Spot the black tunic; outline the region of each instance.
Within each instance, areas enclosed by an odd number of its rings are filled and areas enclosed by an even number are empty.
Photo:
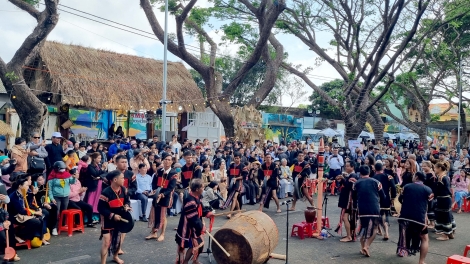
[[[174,190],[176,186],[177,179],[177,174],[175,170],[173,169],[170,170],[169,173],[165,173],[165,170],[162,168],[157,171],[157,172],[152,181],[152,189],[155,190],[159,188],[160,186],[160,194],[164,195],[157,204],[163,207],[170,207],[171,205],[172,199],[172,195],[171,195]],[[155,204],[155,199],[154,202]]]
[[[402,193],[399,198],[400,203],[402,203],[402,207],[400,213],[399,219],[410,221],[414,222],[421,225],[426,225],[426,214],[428,209],[429,203],[434,197],[434,196],[430,187],[424,185],[422,182],[414,182],[416,183],[406,185]]]
[[[399,179],[397,173],[395,172],[391,169],[384,169],[384,172],[385,174],[393,177],[395,185],[399,184]]]
[[[132,197],[133,196],[134,196],[137,190],[137,185],[136,176],[132,171],[128,170],[127,169],[124,173],[124,187],[127,188],[128,195]]]
[[[279,170],[274,163],[272,163],[268,166],[265,162],[261,167],[262,177],[267,181],[266,183],[267,187],[274,188],[275,190],[278,186],[278,181],[277,181],[279,173]]]
[[[405,171],[405,172],[402,177],[402,181],[401,186],[403,189],[407,184],[412,183],[412,180],[413,176],[410,171]]]
[[[111,230],[115,228],[114,214],[120,215],[125,212],[124,206],[126,205],[130,206],[130,201],[127,192],[126,188],[120,187],[120,192],[116,192],[110,187],[106,187],[101,193],[100,198],[98,204],[98,211],[102,217],[102,222],[101,224],[102,230]]]
[[[385,197],[383,192],[381,183],[377,180],[373,178],[368,177],[366,178],[360,178],[353,186],[353,198],[357,203],[358,213],[359,217],[380,217],[380,199]]]
[[[380,200],[380,209],[383,210],[390,210],[391,204],[391,199],[395,199],[397,194],[395,184],[394,178],[383,173],[377,173],[379,174],[375,174],[373,178],[377,180],[381,183],[385,198]]]
[[[299,178],[299,186],[303,186],[302,185],[305,179],[309,176],[311,172],[310,168],[305,168],[306,164],[307,165],[309,164],[305,161],[302,161],[304,162],[294,164],[294,169],[292,175],[293,179],[295,179],[300,173],[301,178]]]
[[[229,185],[232,181],[232,179],[240,177],[242,172],[242,165],[241,163],[237,165],[235,163],[231,163],[229,167],[227,173],[227,174],[229,178]],[[233,185],[231,190],[230,191],[230,192],[237,191],[241,191],[242,181],[243,180],[236,180],[235,184]]]
[[[189,248],[191,244],[191,246],[197,248],[203,241],[201,234],[203,229],[203,224],[202,220],[203,214],[202,208],[201,199],[196,197],[191,194],[187,196],[183,202],[183,205],[175,239],[176,242],[180,248]]]
[[[350,202],[350,196],[353,186],[354,182],[356,182],[359,178],[358,174],[354,173],[352,173],[343,179],[341,184],[342,186],[338,202],[338,207],[345,209],[351,209]]]
[[[197,169],[195,168],[199,166],[194,161],[191,165],[185,164],[187,165],[182,166],[181,171],[181,183],[183,187],[184,188],[188,188],[191,180],[193,178],[197,178],[201,179],[202,177],[202,173],[200,169]]]

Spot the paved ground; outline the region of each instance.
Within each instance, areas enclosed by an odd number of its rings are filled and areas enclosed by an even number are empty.
[[[391,218],[391,233],[389,242],[382,242],[381,237],[377,237],[371,248],[372,258],[366,258],[359,254],[360,247],[358,242],[348,243],[339,243],[339,237],[333,237],[326,240],[289,238],[289,263],[358,263],[365,264],[386,263],[390,264],[395,263],[406,264],[419,262],[417,257],[401,258],[395,257],[396,244],[398,233],[396,218]],[[22,259],[20,263],[84,263],[88,264],[99,263],[99,251],[101,244],[99,240],[99,228],[93,229],[88,228],[84,234],[75,233],[72,238],[63,233],[60,237],[53,237],[50,246],[29,250],[21,249],[18,253]],[[132,232],[127,235],[123,249],[128,253],[121,257],[128,263],[142,264],[146,263],[169,264],[174,263],[176,251],[173,228],[177,226],[179,217],[169,218],[166,241],[160,243],[155,241],[145,241],[144,237],[149,233],[146,223],[137,222]],[[430,251],[427,260],[427,264],[437,264],[446,263],[446,257],[455,254],[462,254],[465,245],[470,244],[469,238],[470,231],[470,213],[454,214],[457,224],[457,231],[455,239],[445,242],[435,241],[436,235],[431,234]],[[273,207],[266,213],[272,217],[279,230],[279,243],[274,253],[285,254],[286,238],[286,214],[284,206],[282,213],[276,214]],[[337,197],[330,197],[327,214],[330,219],[330,223],[334,228],[338,222],[340,212],[337,206]],[[302,202],[297,205],[298,211],[289,213],[290,227],[294,223],[305,220],[302,211],[306,205]],[[221,217],[216,219],[215,226],[213,233],[227,221]],[[207,256],[203,255],[200,259],[201,263],[209,263]],[[270,260],[269,263],[280,264],[285,262],[277,260]],[[245,209],[250,210],[257,208],[257,206],[244,206]]]

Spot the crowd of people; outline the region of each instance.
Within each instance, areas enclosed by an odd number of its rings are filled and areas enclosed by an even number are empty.
[[[123,137],[122,133],[115,134],[108,148],[96,141],[87,143],[63,138],[59,132],[54,132],[50,144],[46,144],[39,133],[34,133],[29,141],[18,137],[9,154],[0,157],[2,184],[6,185],[7,195],[0,194],[0,202],[9,206],[0,212],[3,217],[3,230],[14,224],[9,235],[13,246],[26,240],[35,241],[38,246],[49,244],[51,235],[56,237],[60,213],[66,209],[82,209],[87,227],[94,228],[102,215],[101,228],[103,247],[101,253],[103,264],[109,253],[115,262],[120,263],[125,234],[113,230],[121,219],[119,212],[131,210],[130,200],[139,200],[141,206],[139,220],[147,223],[151,233],[144,239],[161,241],[165,239],[167,216],[174,216],[181,210],[180,220],[175,239],[178,245],[178,263],[187,263],[192,257],[195,261],[202,250],[202,237],[205,227],[202,216],[209,217],[217,210],[227,210],[228,219],[246,203],[253,205],[259,202],[259,210],[268,209],[271,201],[275,202],[277,214],[281,212],[279,200],[293,195],[292,210],[296,210],[296,201],[304,199],[314,206],[306,179],[316,177],[318,148],[312,143],[293,142],[288,144],[256,140],[252,146],[235,140],[217,141],[184,139],[180,142],[175,134],[169,142],[163,142],[156,136],[146,141]],[[353,149],[342,147],[334,141],[325,146],[325,175],[329,183],[335,182],[332,192],[340,197],[338,206],[342,208],[340,228],[345,225],[346,235],[340,241],[348,242],[356,239],[356,224],[361,226],[361,253],[370,257],[370,245],[379,231],[385,241],[389,239],[388,221],[389,215],[399,217],[400,236],[397,254],[402,257],[421,251],[423,262],[427,249],[427,227],[433,228],[440,235],[439,240],[452,239],[455,227],[452,211],[455,202],[460,214],[462,203],[468,195],[470,165],[468,152],[465,148],[459,156],[455,150],[437,149],[433,146],[427,150],[415,142],[405,142],[400,145],[393,141],[385,143],[365,141],[362,147]],[[401,211],[395,207],[397,199],[402,204]],[[151,206],[150,215],[145,215],[148,202]],[[0,236],[0,243],[5,243],[5,237]]]

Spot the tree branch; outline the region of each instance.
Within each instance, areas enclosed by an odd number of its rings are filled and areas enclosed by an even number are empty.
[[[27,12],[28,13],[37,20],[38,20],[41,13],[33,6],[22,0],[7,0],[16,6],[17,7]]]
[[[7,65],[7,68],[12,69],[23,66],[29,57],[34,56],[37,49],[40,45],[46,38],[48,35],[55,27],[58,22],[59,17],[57,12],[58,0],[47,0],[45,2],[46,8],[39,15],[37,19],[38,23],[31,34],[27,37],[20,47],[16,52],[11,60]]]

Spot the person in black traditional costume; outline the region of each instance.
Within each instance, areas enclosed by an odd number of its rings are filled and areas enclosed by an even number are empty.
[[[436,220],[435,226],[436,234],[442,235],[436,239],[442,241],[443,241],[455,238],[453,234],[456,228],[456,226],[453,215],[451,210],[452,202],[452,192],[450,182],[450,178],[447,176],[449,168],[448,162],[439,161],[435,165],[435,172],[438,178],[434,195],[436,198],[435,214]]]
[[[382,163],[377,163],[373,166],[375,166],[375,174],[373,178],[377,180],[381,183],[385,198],[380,200],[380,214],[381,218],[380,225],[384,230],[383,235],[384,235],[383,240],[386,241],[389,239],[389,217],[391,209],[392,200],[396,198],[397,193],[395,183],[393,176],[385,174],[383,170],[384,170]]]
[[[245,187],[245,195],[246,199],[250,202],[248,204],[252,205],[256,204],[255,201],[257,197],[258,186],[256,186],[255,181],[254,181],[252,176],[254,171],[253,167],[256,166],[260,166],[256,164],[260,163],[253,157],[250,157],[249,160],[250,165],[246,167],[248,173],[245,173],[243,177],[243,183]]]
[[[276,192],[279,186],[279,181],[278,176],[280,173],[279,168],[272,161],[271,155],[267,154],[265,157],[265,163],[261,165],[261,170],[263,175],[263,179],[262,196],[260,203],[259,211],[263,211],[263,206],[269,210],[270,199],[274,199],[277,207],[277,213],[281,212],[279,201]]]
[[[304,153],[300,152],[297,157],[297,163],[294,164],[294,168],[292,176],[295,181],[296,181],[294,189],[294,198],[292,206],[289,210],[294,211],[297,200],[302,198],[305,196],[313,207],[314,205],[313,199],[308,193],[307,186],[303,186],[306,181],[307,177],[311,174],[310,166],[304,159]],[[298,184],[298,189],[297,187]]]
[[[115,230],[116,222],[121,220],[121,214],[131,210],[129,196],[125,187],[123,187],[124,183],[124,174],[117,170],[115,170],[107,174],[106,178],[110,184],[110,186],[104,189],[101,193],[98,204],[98,210],[101,216],[101,235],[100,240],[103,240],[101,251],[101,264],[105,264],[107,259],[108,253],[113,256],[113,261],[119,264],[123,264],[125,262],[118,257],[118,253],[122,245],[121,234],[118,230]]]
[[[189,189],[191,180],[194,178],[202,179],[202,174],[201,167],[195,162],[194,161],[193,153],[189,150],[184,152],[183,157],[185,159],[186,163],[181,169],[181,184],[183,188],[183,189],[179,194],[181,202],[182,201],[183,201],[185,193],[185,192],[189,193]]]
[[[431,201],[433,200],[434,196],[431,189],[422,183],[427,177],[421,172],[417,172],[414,177],[412,184],[407,184],[403,190],[402,194],[399,196],[399,200],[402,204],[402,206],[398,220],[399,226],[399,239],[397,245],[397,250],[396,254],[401,257],[417,254],[415,253],[420,251],[420,257],[419,264],[424,264],[425,259],[428,251],[429,238],[428,237],[428,229],[426,223],[426,214]]]
[[[167,209],[171,207],[173,202],[173,193],[176,186],[177,178],[177,171],[171,168],[172,162],[172,156],[164,151],[162,154],[163,168],[158,170],[152,181],[152,188],[155,195],[153,199],[149,222],[149,228],[152,228],[151,234],[145,238],[146,240],[155,239],[158,241],[163,241],[164,239],[167,222],[166,215]],[[161,230],[160,236],[158,236],[158,231]]]
[[[229,194],[225,204],[223,208],[227,208],[231,204],[230,211],[240,210],[242,205],[242,198],[241,194],[243,186],[243,181],[242,171],[244,166],[241,163],[241,154],[238,152],[234,152],[234,163],[230,164],[228,168],[229,184]],[[228,214],[227,217],[229,219],[231,218],[231,214]]]
[[[347,235],[340,240],[342,242],[350,242],[355,240],[355,227],[357,219],[357,213],[355,209],[353,212],[352,195],[352,190],[353,184],[360,178],[355,172],[355,167],[353,161],[345,161],[345,174],[336,177],[340,181],[340,193],[338,203],[338,207],[342,208],[341,213],[340,222],[336,231],[337,232],[342,232],[341,224],[344,223]]]
[[[433,194],[435,193],[438,180],[437,176],[436,175],[433,170],[434,166],[430,161],[423,161],[422,164],[422,170],[426,177],[423,183],[427,186],[432,190]],[[434,229],[435,225],[435,214],[434,210],[436,202],[436,198],[434,195],[434,198],[432,202],[431,202],[427,212],[427,224],[429,229]]]
[[[256,200],[259,201],[261,197],[262,191],[263,175],[261,169],[261,164],[259,161],[255,160],[255,161],[251,163],[251,168],[249,174],[249,178],[252,182],[255,189],[254,191]],[[250,201],[251,206],[252,205],[256,204],[254,199],[253,201]]]
[[[204,245],[204,241],[203,237],[205,232],[205,224],[201,217],[210,217],[213,212],[204,212],[202,208],[201,196],[203,192],[204,188],[202,180],[198,179],[191,180],[190,192],[183,202],[183,206],[177,230],[177,234],[175,236],[175,240],[178,246],[176,264],[187,264],[193,256],[193,264],[198,264],[198,257],[202,250]],[[185,255],[185,249],[188,249]]]
[[[353,186],[353,199],[357,204],[358,215],[360,220],[361,228],[359,234],[360,236],[362,233],[361,240],[361,249],[360,253],[370,258],[370,246],[375,238],[380,219],[380,199],[386,199],[381,184],[378,180],[369,177],[370,173],[370,168],[366,165],[362,165],[359,169],[360,175],[360,179],[355,182]]]

